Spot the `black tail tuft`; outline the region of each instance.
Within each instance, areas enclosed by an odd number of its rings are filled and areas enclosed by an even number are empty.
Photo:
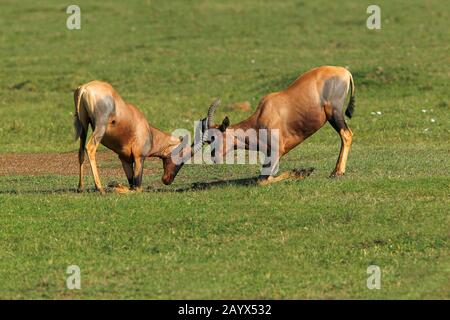
[[[352,118],[353,112],[354,112],[355,104],[355,97],[353,96],[351,96],[346,110],[345,113],[345,114],[348,118]]]
[[[74,135],[74,140],[76,141],[80,138],[82,130],[82,125],[77,113],[74,116],[74,126],[75,130]]]
[[[346,109],[345,114],[348,118],[352,118],[353,113],[355,108],[355,87],[352,75],[349,72],[350,80],[350,97],[349,102]]]
[[[73,121],[75,132],[75,136],[74,134],[75,141],[79,139],[81,135],[83,128],[79,115],[80,109],[81,98],[83,94],[83,87],[81,86],[75,90],[74,95],[75,108],[74,117],[74,121]]]

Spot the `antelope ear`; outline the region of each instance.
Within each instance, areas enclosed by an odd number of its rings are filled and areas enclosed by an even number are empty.
[[[230,120],[229,120],[228,116],[226,116],[223,121],[219,128],[220,131],[224,132],[230,124]]]

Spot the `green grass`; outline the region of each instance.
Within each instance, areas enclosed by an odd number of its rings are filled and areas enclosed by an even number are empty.
[[[328,125],[281,160],[282,169],[315,166],[315,173],[303,181],[288,181],[264,187],[238,185],[231,181],[258,175],[258,165],[188,165],[170,188],[160,184],[160,174],[144,176],[147,193],[100,196],[91,192],[81,195],[74,193],[77,182],[76,176],[0,176],[0,298],[378,298],[450,298],[449,220],[450,193],[448,65],[449,61],[448,9],[444,1],[430,1],[378,1],[382,14],[382,30],[372,31],[365,28],[367,3],[358,1],[333,2],[189,1],[145,1],[97,3],[78,1],[82,11],[82,30],[66,30],[66,4],[56,1],[3,1],[0,16],[0,120],[0,153],[11,152],[73,152],[78,146],[72,140],[73,88],[95,78],[111,82],[122,96],[143,110],[151,123],[167,131],[179,128],[192,129],[192,121],[201,118],[214,97],[221,96],[224,105],[249,100],[254,108],[262,95],[281,89],[303,72],[317,65],[347,65],[355,77],[357,100],[355,115],[349,123],[355,134],[345,179],[328,180],[339,150],[339,137]],[[66,267],[73,264],[81,266],[82,290],[72,291],[65,288]],[[366,289],[366,268],[374,263],[382,269],[381,291]],[[249,112],[220,109],[218,119],[228,114],[233,123],[245,118]],[[191,184],[223,179],[232,182],[199,190]],[[161,163],[147,161],[147,166],[160,170]],[[104,184],[118,178],[101,176]]]

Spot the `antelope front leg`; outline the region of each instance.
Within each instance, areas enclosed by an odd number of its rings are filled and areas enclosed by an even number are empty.
[[[260,186],[266,185],[272,183],[279,182],[283,180],[287,179],[291,176],[290,172],[285,172],[276,177],[272,176],[277,172],[280,157],[278,156],[274,159],[266,157],[266,159],[270,159],[264,163],[262,167],[261,174],[258,179],[258,185],[262,185]]]
[[[132,188],[134,190],[140,192],[142,191],[141,185],[142,183],[143,171],[144,165],[143,167],[145,157],[136,157],[135,159],[135,163],[133,175],[133,180],[134,184]]]
[[[122,164],[123,169],[126,175],[129,185],[129,187],[123,185],[119,183],[120,184],[114,184],[110,186],[113,188],[114,192],[122,194],[125,193],[129,193],[133,187],[134,186],[133,179],[133,163],[132,161],[131,163],[129,159],[121,158],[119,155],[119,158]]]
[[[129,188],[133,188],[134,185],[133,180],[133,163],[131,163],[127,160],[125,160],[118,158],[121,160],[122,166],[127,178],[127,180],[129,184]]]
[[[282,181],[290,178],[293,175],[289,172],[283,172],[283,173],[276,177],[270,176],[266,178],[260,178],[258,181],[258,185],[264,186],[269,184]]]
[[[264,164],[262,170],[261,174],[258,180],[258,185],[264,186],[269,184],[279,182],[288,179],[295,179],[299,180],[303,179],[311,174],[314,170],[314,168],[302,169],[298,169],[284,172],[279,175],[275,177],[274,174],[276,174],[281,156],[280,156],[275,159],[271,159]]]

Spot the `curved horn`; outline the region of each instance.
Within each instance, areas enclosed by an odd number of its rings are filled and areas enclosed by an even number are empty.
[[[207,125],[209,130],[213,125],[214,124],[213,121],[214,113],[216,109],[219,105],[220,103],[220,99],[216,99],[210,106],[208,110],[207,121]]]

